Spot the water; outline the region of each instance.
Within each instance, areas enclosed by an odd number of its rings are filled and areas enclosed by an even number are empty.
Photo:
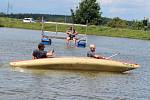
[[[150,50],[150,41],[138,40],[122,38],[117,38],[94,36],[88,36],[88,43],[96,44],[97,48],[97,53],[106,56],[110,56],[113,54],[120,52],[120,55],[115,56],[113,59],[139,63],[141,67],[135,70],[130,71],[124,74],[100,72],[80,71],[43,70],[31,70],[13,69],[9,64],[10,61],[31,59],[31,55],[32,51],[36,48],[38,43],[40,40],[40,31],[26,30],[20,29],[0,28],[0,36],[1,34],[0,43],[0,100],[149,100],[150,96],[149,94],[150,90],[150,62],[149,64],[150,58],[149,54]],[[65,46],[65,40],[61,40],[53,39],[53,43],[52,46],[47,46],[46,48],[47,50],[55,48],[56,56],[86,56],[86,52],[88,51],[88,48],[73,48],[67,49]]]

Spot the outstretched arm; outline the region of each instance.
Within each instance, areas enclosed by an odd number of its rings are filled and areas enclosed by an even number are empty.
[[[47,52],[47,58],[51,58],[54,57],[54,50]]]
[[[101,59],[107,59],[105,57],[98,55],[94,55],[94,58]]]

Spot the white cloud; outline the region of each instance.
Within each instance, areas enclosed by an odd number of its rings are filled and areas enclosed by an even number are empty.
[[[119,8],[121,9],[116,8],[112,8],[111,10],[110,8],[110,13],[117,13],[121,14],[126,12],[128,10],[125,8]]]
[[[103,5],[112,5],[113,4],[122,2],[124,0],[96,0],[99,2]]]
[[[100,2],[102,13],[103,11],[103,16],[112,17],[119,17],[127,19],[133,19],[135,18],[140,19],[144,17],[142,16],[148,16],[150,17],[149,11],[150,7],[150,5],[149,0],[98,0],[96,1]]]
[[[101,7],[101,11],[103,12],[102,16],[111,17],[119,17],[127,19],[138,18],[136,19],[143,18],[143,16],[147,16],[150,17],[149,8],[150,10],[150,4],[149,2],[150,0],[97,0],[97,2],[99,2]],[[13,7],[11,10],[11,12],[16,13],[24,13],[24,12],[28,13],[32,12],[33,13],[48,13],[65,14],[70,14],[70,9],[72,8],[76,8],[82,0],[46,0],[38,0],[38,3],[37,0],[9,0]],[[8,0],[0,0],[0,12],[6,12]]]

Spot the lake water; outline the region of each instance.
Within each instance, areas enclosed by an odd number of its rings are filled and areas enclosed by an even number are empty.
[[[137,63],[141,65],[141,67],[123,74],[106,72],[81,71],[53,70],[31,70],[13,69],[9,64],[10,61],[19,60],[24,60],[31,59],[31,53],[37,46],[40,41],[40,36],[41,32],[33,30],[14,29],[8,28],[0,28],[0,100],[149,100],[150,98],[150,53],[150,41],[139,40],[122,38],[116,38],[97,36],[88,36],[88,43],[96,44],[97,48],[97,53],[106,56],[110,56],[113,54],[120,52],[120,55],[115,56],[113,59],[124,61],[133,62]],[[88,47],[86,48],[66,48],[65,40],[59,39],[52,39],[52,46],[46,46],[46,50],[55,49],[56,56],[86,56],[86,52],[88,51]],[[54,32],[50,34],[56,34]],[[61,35],[64,33],[60,33]]]

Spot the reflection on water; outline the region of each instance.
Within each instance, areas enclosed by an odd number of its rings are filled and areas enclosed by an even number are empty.
[[[35,69],[29,69],[17,67],[12,67],[11,70],[14,71],[25,73],[27,73],[39,76],[53,75],[56,76],[60,75],[60,76],[64,75],[68,75],[67,76],[71,74],[77,74],[85,77],[90,78],[102,77],[108,75],[108,76],[112,74],[112,75],[116,75],[114,74],[119,75],[129,75],[133,74],[128,72],[124,73],[120,73],[110,72],[106,72],[92,71],[86,71],[72,70],[49,70]]]
[[[104,37],[88,36],[88,43],[96,44],[97,48],[97,53],[102,55],[109,56],[116,53],[116,52],[120,52],[120,55],[115,56],[113,59],[126,61],[140,63],[141,67],[137,69],[123,74],[119,73],[112,73],[89,71],[79,71],[57,70],[44,70],[13,68],[9,65],[9,61],[20,60],[31,59],[31,55],[32,51],[36,48],[38,43],[40,40],[40,31],[27,30],[17,29],[4,28],[0,28],[0,35],[4,37],[0,39],[0,96],[0,100],[149,100],[150,96],[149,94],[150,88],[149,84],[150,74],[149,72],[150,68],[149,60],[150,62],[150,57],[149,53],[150,43],[149,41],[135,40],[134,39],[116,38]],[[52,46],[46,46],[46,50],[55,49],[56,56],[86,56],[86,52],[88,51],[88,47],[86,48],[69,48],[71,49],[66,48],[65,40],[52,39],[53,43]]]

